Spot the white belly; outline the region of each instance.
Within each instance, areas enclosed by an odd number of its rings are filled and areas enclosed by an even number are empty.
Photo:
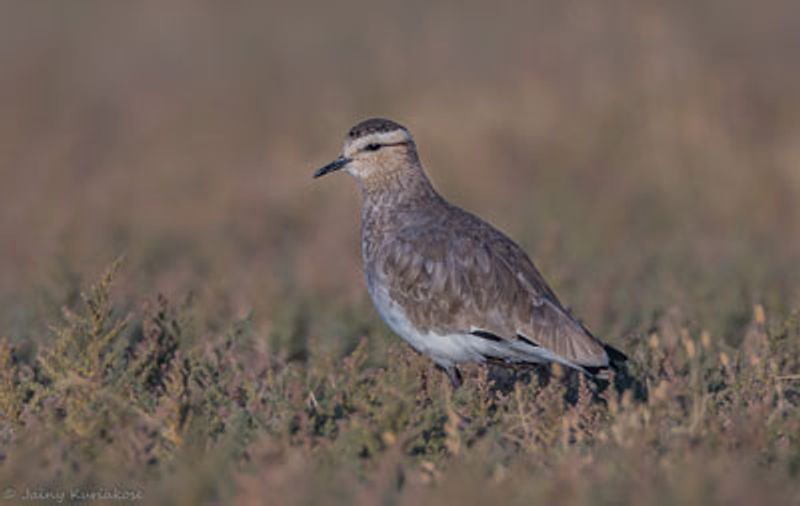
[[[438,365],[445,368],[464,363],[484,363],[488,357],[513,362],[541,363],[548,362],[559,362],[570,367],[581,368],[543,348],[530,345],[521,340],[505,341],[495,341],[476,336],[468,332],[447,334],[439,334],[428,331],[420,331],[408,318],[404,309],[390,297],[386,289],[368,280],[369,293],[379,314],[388,326],[416,350],[428,356]]]
[[[376,286],[372,286],[369,291],[378,312],[389,327],[416,350],[427,355],[437,364],[445,368],[462,363],[485,362],[487,356],[514,360],[513,351],[503,344],[480,338],[468,333],[440,334],[429,332],[422,332],[413,325],[400,305],[393,301],[389,296],[386,290]]]

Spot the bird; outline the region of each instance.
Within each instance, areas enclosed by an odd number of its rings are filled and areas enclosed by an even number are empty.
[[[469,363],[497,363],[513,367],[536,364],[557,363],[594,377],[608,370],[621,367],[627,359],[623,352],[599,340],[564,306],[526,253],[508,236],[477,216],[450,203],[434,188],[420,160],[415,141],[407,128],[389,119],[371,118],[354,125],[347,133],[341,153],[336,159],[313,173],[314,179],[343,170],[356,180],[362,196],[361,219],[361,250],[368,292],[382,320],[415,350],[429,357],[447,375],[454,390],[462,384],[463,378],[458,366]]]

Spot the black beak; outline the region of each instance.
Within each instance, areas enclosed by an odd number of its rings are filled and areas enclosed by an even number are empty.
[[[327,165],[316,171],[313,175],[314,178],[317,178],[329,173],[339,170],[346,166],[351,160],[340,155],[337,159]]]

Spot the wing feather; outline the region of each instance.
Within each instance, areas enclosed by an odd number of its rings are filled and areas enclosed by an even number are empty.
[[[519,335],[570,363],[589,366],[604,366],[608,364],[608,357],[601,343],[565,309],[524,251],[506,236],[478,218],[464,211],[449,214],[450,220],[439,223],[426,223],[425,227],[410,226],[393,231],[391,239],[384,241],[372,259],[379,274],[392,299],[405,308],[409,317],[417,326],[440,333],[468,332],[477,328],[508,341],[519,340]]]

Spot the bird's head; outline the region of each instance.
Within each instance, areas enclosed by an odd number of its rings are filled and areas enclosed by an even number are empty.
[[[343,169],[363,184],[374,184],[388,178],[420,170],[415,144],[411,135],[405,127],[388,119],[374,118],[360,122],[350,129],[346,137],[341,155],[333,161],[315,172],[315,178]]]

